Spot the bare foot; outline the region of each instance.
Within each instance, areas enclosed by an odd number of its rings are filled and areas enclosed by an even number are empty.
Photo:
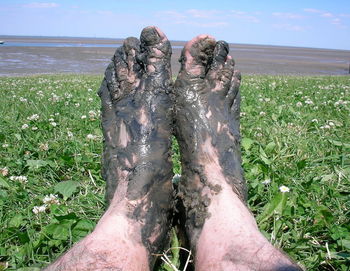
[[[47,268],[47,270],[123,270],[130,271],[151,270],[155,262],[155,257],[151,254],[162,252],[168,241],[168,236],[171,225],[171,216],[173,200],[172,173],[171,157],[169,152],[171,144],[171,102],[167,92],[171,85],[171,72],[170,68],[171,46],[165,35],[157,27],[147,27],[142,31],[140,41],[134,37],[126,39],[123,46],[117,50],[111,62],[106,71],[99,93],[102,103],[102,124],[104,136],[103,175],[107,183],[106,197],[109,204],[108,209],[101,219],[92,233],[77,244],[61,258]]]
[[[186,230],[190,240],[190,244],[195,256],[195,267],[197,271],[204,270],[302,270],[287,257],[269,243],[260,232],[252,215],[245,204],[246,194],[246,187],[243,177],[241,165],[239,122],[240,100],[239,88],[240,82],[240,74],[234,70],[234,62],[228,55],[229,48],[227,43],[222,41],[217,42],[211,37],[207,35],[201,35],[188,42],[182,52],[181,69],[175,84],[176,106],[176,130],[181,152],[183,171],[183,178],[180,182],[178,195],[182,202],[186,211]]]

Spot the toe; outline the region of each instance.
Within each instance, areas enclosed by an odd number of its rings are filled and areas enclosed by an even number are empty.
[[[101,86],[99,94],[100,94],[102,100],[102,95],[103,93],[106,101],[107,93],[105,93],[104,92],[108,91],[108,96],[109,94],[111,100],[115,100],[119,95],[119,83],[117,79],[116,72],[116,67],[115,56],[119,54],[122,48],[118,48],[115,53],[110,64],[108,66],[105,72],[104,83],[104,88]]]
[[[230,82],[230,86],[226,96],[227,101],[230,107],[231,107],[234,105],[236,97],[239,92],[240,85],[241,81],[241,74],[239,70],[235,71],[234,70],[232,78]]]
[[[214,49],[216,44],[216,42],[214,38],[208,35],[199,35],[187,43],[184,48],[181,55],[180,62],[182,63],[181,67],[181,71],[186,72],[189,76],[194,77],[204,77],[207,72],[209,67],[213,60],[214,53]]]
[[[240,71],[235,71],[232,78],[231,85],[230,89],[226,97],[228,103],[230,107],[235,127],[238,132],[240,131],[240,109],[241,97],[239,88],[240,88],[241,79],[241,75]]]
[[[170,69],[171,47],[170,42],[162,31],[158,28],[154,26],[150,26],[143,29],[140,36],[141,44],[141,49],[140,53],[137,57],[139,63],[143,66],[147,73],[147,74],[162,73],[164,72],[169,73]]]
[[[140,49],[140,44],[139,40],[133,37],[128,37],[124,42],[122,47],[117,50],[114,56],[113,60],[115,67],[115,73],[116,79],[122,87],[120,87],[123,91],[127,91],[127,92],[131,91],[133,87],[137,86],[140,76],[141,76],[140,67],[136,61],[136,57],[139,53]]]
[[[229,52],[229,46],[227,42],[223,41],[218,41],[216,44],[214,51],[213,62],[211,66],[211,69],[216,69],[220,68],[224,66]]]

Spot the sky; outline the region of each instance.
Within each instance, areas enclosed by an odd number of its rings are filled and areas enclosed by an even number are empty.
[[[60,36],[91,37],[125,38],[131,36],[138,37],[143,28],[150,25],[155,25],[162,29],[170,40],[188,40],[200,34],[210,34],[218,40],[225,40],[232,43],[278,45],[321,48],[342,49],[350,50],[350,0],[311,0],[249,1],[219,0],[215,1],[207,0],[178,0],[174,1],[158,0],[129,0],[125,1],[113,0],[54,0],[50,1],[12,0],[0,0],[0,35]]]

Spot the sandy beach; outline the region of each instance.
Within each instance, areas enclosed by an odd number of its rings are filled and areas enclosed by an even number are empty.
[[[117,47],[121,46],[123,39],[75,38],[49,37],[28,37],[0,36],[0,40],[6,42],[0,46],[0,76],[12,76],[36,74],[74,73],[97,74],[102,75]],[[292,47],[238,44],[230,44],[230,55],[235,59],[237,68],[244,74],[273,74],[278,75],[282,74],[293,75],[349,75],[350,50],[338,50]],[[181,49],[186,42],[172,41],[173,50],[172,61],[173,76],[177,74],[180,67],[178,60],[181,53]]]

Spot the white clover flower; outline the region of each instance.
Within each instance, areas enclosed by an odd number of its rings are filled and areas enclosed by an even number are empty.
[[[34,120],[34,121],[39,119],[39,115],[37,114],[33,114],[32,116],[26,118],[31,121]]]
[[[262,181],[262,184],[267,185],[271,183],[271,179],[264,179],[266,180]]]
[[[82,115],[81,118],[82,119],[86,119],[88,117],[86,115]]]
[[[335,123],[331,121],[329,121],[328,124],[330,126],[335,126]]]
[[[27,99],[22,97],[20,97],[20,101],[23,102],[27,102]]]
[[[92,92],[93,91],[90,87],[88,90],[88,92]]]
[[[90,102],[93,101],[93,98],[89,97],[91,98],[88,98],[89,103]]]
[[[34,214],[38,215],[37,214],[46,212],[47,206],[48,205],[43,205],[41,206],[34,206],[33,210],[32,210]]]
[[[246,113],[244,112],[240,112],[240,117],[246,116]]]
[[[309,99],[308,98],[305,102],[305,104],[307,104],[312,105],[313,103],[313,101]]]
[[[94,118],[98,115],[97,114],[95,111],[91,110],[88,112],[90,118]]]
[[[58,196],[57,195],[49,194],[51,195],[46,195],[43,200],[43,203],[46,204],[59,204]]]
[[[58,123],[54,122],[49,123],[54,127],[58,126],[57,125],[57,124]]]
[[[179,180],[180,182],[181,176],[180,174],[175,174],[172,179],[173,184],[174,183],[177,183]]]
[[[39,146],[39,150],[44,151],[48,151],[49,147],[48,143],[40,143]]]
[[[67,134],[68,137],[72,138],[74,136],[72,132],[70,131],[68,131]]]
[[[296,105],[297,107],[301,107],[302,105],[302,103],[301,102],[297,102]]]
[[[25,129],[29,128],[29,125],[27,124],[23,124],[21,127],[21,129]]]
[[[35,126],[30,129],[34,131],[38,129],[39,128]]]
[[[10,145],[6,143],[1,146],[4,148],[8,148],[9,146]]]
[[[50,122],[54,122],[54,120],[55,119],[51,118],[47,120]]]
[[[57,112],[53,115],[57,116],[60,115],[60,114],[61,113]]]
[[[286,186],[283,185],[279,187],[280,192],[283,193],[290,192],[290,189]]]
[[[5,168],[1,168],[0,171],[2,176],[7,176],[9,172],[9,171],[7,167],[3,167]]]
[[[97,137],[97,136],[90,134],[88,134],[87,137],[87,139],[91,140],[95,140]]]
[[[75,107],[79,107],[81,105],[79,103],[75,103]]]
[[[27,181],[28,181],[26,176],[10,176],[10,180],[13,181],[19,181],[21,183],[27,183]]]
[[[265,116],[266,114],[267,113],[262,111],[258,114],[261,116]]]
[[[52,94],[52,99],[50,99],[54,102],[58,102],[60,99],[60,97],[53,93]]]

